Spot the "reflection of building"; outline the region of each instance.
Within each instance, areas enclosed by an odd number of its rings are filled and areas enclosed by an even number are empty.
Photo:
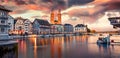
[[[8,23],[9,17],[8,13],[12,11],[5,8],[5,7],[0,5],[0,39],[7,39],[8,37],[8,32],[10,28],[9,24]]]
[[[50,20],[51,24],[61,24],[61,11],[59,9],[57,16],[57,20],[55,14],[52,10],[51,15],[51,19]]]
[[[77,24],[74,29],[75,32],[87,32],[86,25],[82,24]]]
[[[73,32],[73,25],[69,24],[64,24],[64,32],[70,33]]]
[[[49,32],[54,33],[60,33],[64,32],[64,26],[60,24],[54,24],[52,25],[51,26],[51,31]]]
[[[50,25],[48,21],[47,20],[39,19],[35,19],[33,23],[33,33],[36,34],[46,34],[50,33]]]
[[[112,26],[113,24],[113,28],[115,28],[120,27],[120,17],[110,17],[112,18],[108,18],[111,24]]]

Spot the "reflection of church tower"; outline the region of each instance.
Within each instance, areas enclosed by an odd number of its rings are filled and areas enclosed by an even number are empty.
[[[52,10],[51,15],[51,19],[50,20],[51,24],[61,24],[61,10],[59,10],[57,15],[57,19],[54,18],[56,18],[54,12]]]

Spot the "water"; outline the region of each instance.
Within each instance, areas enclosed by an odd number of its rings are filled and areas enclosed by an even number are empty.
[[[58,37],[42,38],[37,38],[35,37],[27,38],[24,40],[19,40],[18,47],[18,58],[120,58],[120,44],[114,45],[97,45],[96,42],[98,38],[98,36],[91,36],[86,35],[82,36],[74,36],[62,37]],[[120,36],[112,36],[111,39],[116,41],[119,42],[120,42]]]
[[[118,45],[112,45],[114,46],[108,45],[97,45],[96,42],[97,38],[98,40],[98,36],[69,36],[67,37],[59,37],[43,38],[35,38],[35,37],[27,39],[28,40],[23,40],[19,41],[18,48],[19,48],[18,51],[18,58],[90,58],[88,57],[93,58],[120,58],[120,46]],[[117,42],[117,40],[119,41],[120,36],[112,36],[111,39],[115,39]]]

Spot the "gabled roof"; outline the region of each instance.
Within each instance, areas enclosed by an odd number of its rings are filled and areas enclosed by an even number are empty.
[[[36,21],[41,25],[45,25],[50,26],[50,24],[47,20],[39,19],[35,19],[35,21]]]
[[[111,20],[115,20],[120,19],[120,17],[111,17],[107,19]]]
[[[87,27],[83,24],[78,24],[74,27]]]
[[[64,26],[72,26],[74,25],[68,24],[64,24]]]
[[[22,20],[23,22],[29,19],[25,19],[21,17],[18,17],[14,19],[14,24],[16,24],[17,20]]]
[[[9,11],[7,12],[12,12],[12,10],[9,10],[4,7],[5,6],[0,5],[0,10]]]

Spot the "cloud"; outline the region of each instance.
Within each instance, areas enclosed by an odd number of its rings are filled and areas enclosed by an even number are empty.
[[[88,20],[88,22],[92,23],[96,21],[98,19],[103,16],[105,11],[116,9],[119,9],[120,7],[119,8],[120,4],[120,0],[2,0],[4,1],[0,0],[0,3],[10,9],[14,11],[10,14],[22,14],[27,13],[27,11],[31,10],[42,11],[43,13],[50,14],[50,11],[53,10],[62,9],[62,13],[65,14],[66,14],[70,17],[78,17],[79,19],[83,19]],[[84,17],[86,18],[83,18]]]
[[[75,5],[82,5],[93,1],[95,0],[83,0],[85,1],[81,0],[68,0],[68,2],[69,6],[68,4],[69,7]]]
[[[69,6],[69,7],[75,5],[84,4],[89,2],[93,0],[84,0],[86,1],[80,0],[74,0],[76,1],[70,0],[0,0],[0,3],[5,6],[9,8],[7,9],[12,9],[14,11],[13,14],[18,13],[23,13],[27,11],[25,10],[32,10],[30,9],[34,10],[38,10],[42,11],[49,12],[52,10],[55,10],[60,9],[64,10],[68,8],[67,6],[66,6],[68,2]],[[23,12],[22,10],[23,8]]]

